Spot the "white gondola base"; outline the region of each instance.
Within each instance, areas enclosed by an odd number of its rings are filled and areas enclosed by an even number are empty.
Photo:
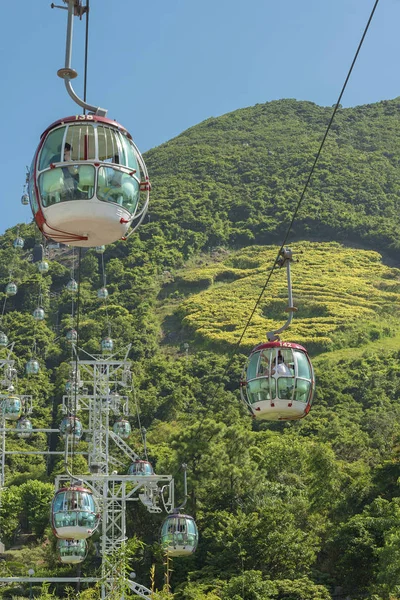
[[[43,209],[45,220],[43,231],[45,235],[57,241],[62,241],[71,246],[88,247],[98,246],[111,243],[125,236],[130,226],[131,215],[128,211],[114,203],[108,203],[95,199],[88,200],[76,200],[55,204]],[[73,240],[74,236],[88,239]]]
[[[295,401],[291,402],[287,400],[276,399],[273,401],[267,400],[253,403],[251,407],[254,412],[256,418],[262,420],[276,420],[274,421],[284,420],[299,419],[303,417],[307,414],[306,410],[306,406],[304,402]]]

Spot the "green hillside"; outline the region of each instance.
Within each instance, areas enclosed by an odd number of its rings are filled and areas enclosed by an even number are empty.
[[[294,256],[300,258],[292,267],[293,274],[294,302],[298,312],[285,339],[294,339],[299,343],[306,345],[312,353],[329,350],[343,345],[358,345],[360,339],[351,340],[351,330],[363,329],[366,336],[368,332],[372,339],[378,339],[383,332],[389,336],[391,327],[396,328],[398,317],[400,294],[400,270],[384,266],[377,252],[344,248],[336,243],[304,243],[292,245]],[[274,262],[277,248],[252,246],[234,253],[224,260],[211,266],[185,270],[175,279],[177,287],[205,285],[205,291],[192,295],[181,303],[177,312],[188,331],[188,335],[203,343],[223,346],[234,345],[242,333],[245,322],[250,314],[264,284],[268,270]],[[243,349],[249,350],[260,341],[260,333],[272,330],[287,320],[285,309],[288,304],[286,274],[286,269],[275,273],[242,341]]]
[[[153,186],[150,216],[133,237],[107,247],[104,258],[109,296],[106,306],[96,296],[102,284],[100,257],[91,248],[81,256],[80,346],[88,353],[98,353],[101,339],[109,333],[121,352],[129,343],[135,391],[129,398],[132,434],[127,443],[139,454],[143,453],[139,423],[147,429],[147,451],[157,473],[171,473],[175,476],[177,503],[183,497],[181,463],[188,464],[189,497],[185,510],[195,517],[201,535],[198,550],[192,557],[172,559],[168,582],[158,538],[162,515],[150,515],[138,501],[128,506],[128,544],[134,556],[127,567],[137,573],[137,581],[156,590],[154,600],[201,600],[394,600],[400,597],[400,325],[399,199],[400,195],[400,99],[339,111],[320,163],[289,241],[295,258],[292,268],[294,303],[298,310],[284,339],[307,345],[317,375],[317,394],[310,415],[298,422],[273,423],[252,421],[241,404],[238,383],[249,349],[286,320],[287,295],[284,270],[276,269],[239,348],[235,347],[270,271],[332,110],[306,102],[284,100],[241,110],[197,125],[145,156]],[[15,344],[13,352],[19,372],[18,393],[33,394],[33,427],[58,428],[62,415],[60,406],[70,371],[71,350],[64,333],[76,323],[71,318],[71,297],[66,290],[74,261],[77,276],[78,257],[68,248],[50,250],[50,270],[42,276],[30,259],[34,245],[41,241],[31,225],[19,226],[26,247],[18,253],[12,246],[17,230],[9,230],[0,239],[0,290],[12,279],[20,290],[5,302],[1,328]],[[64,472],[63,457],[9,454],[5,460],[6,486],[1,495],[0,538],[7,548],[0,561],[1,575],[24,575],[32,567],[38,576],[96,576],[100,563],[93,543],[82,566],[60,565],[47,518],[55,475]],[[29,440],[7,436],[7,449],[63,450],[64,441],[37,433]],[[35,598],[100,598],[97,589],[69,591],[57,584],[47,592],[34,585]],[[17,584],[0,587],[1,599],[29,598],[30,589]],[[39,375],[26,377],[23,365],[35,355],[43,367]],[[40,297],[48,318],[37,323],[31,315]],[[87,473],[85,458],[77,455],[75,468]],[[88,447],[84,439],[76,445],[77,453]]]
[[[216,119],[209,119],[149,153],[146,158],[154,183],[154,197],[151,211],[152,231],[172,242],[187,256],[203,248],[219,245],[239,246],[280,242],[306,180],[332,111],[309,102],[283,100],[236,111]],[[292,236],[297,239],[352,241],[396,256],[399,236],[399,204],[400,178],[398,170],[400,151],[398,110],[400,99],[340,110],[336,116]],[[156,226],[166,220],[170,226],[164,231]]]

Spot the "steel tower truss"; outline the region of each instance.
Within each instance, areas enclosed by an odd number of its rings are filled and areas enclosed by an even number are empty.
[[[118,470],[125,472],[127,462],[141,459],[125,441],[110,428],[110,416],[129,416],[129,395],[132,390],[132,375],[127,358],[130,346],[121,360],[111,357],[91,355],[89,360],[80,360],[74,347],[75,359],[71,361],[71,390],[63,398],[62,411],[70,416],[88,412],[88,427],[84,430],[88,445],[88,452],[75,452],[76,441],[71,433],[65,437],[65,462],[68,474],[56,476],[55,489],[79,482],[92,491],[100,514],[102,568],[101,577],[84,578],[68,577],[64,578],[2,577],[0,581],[8,584],[20,582],[30,583],[42,581],[72,583],[78,580],[82,582],[101,582],[101,598],[105,599],[116,593],[116,585],[121,587],[120,599],[124,597],[124,588],[143,598],[150,598],[152,593],[148,588],[129,579],[121,566],[121,561],[115,561],[116,554],[123,549],[126,539],[126,508],[128,502],[140,501],[150,513],[172,512],[174,505],[174,481],[171,475],[151,475],[143,476],[119,474]],[[6,433],[16,433],[15,429],[5,428],[4,401],[9,395],[0,394],[1,442],[1,487],[3,487],[6,450]],[[91,474],[78,474],[73,471],[74,456],[86,454]],[[8,359],[0,359],[0,368],[3,372],[2,385],[11,385],[10,375],[15,361]],[[32,397],[19,395],[24,407],[24,415],[32,412]],[[30,454],[59,454],[59,452],[47,452],[37,451]],[[59,430],[32,430],[34,431],[59,431]]]
[[[171,475],[158,475],[144,476],[119,474],[120,469],[125,472],[127,459],[133,461],[141,459],[121,437],[110,428],[110,416],[129,416],[129,394],[132,390],[132,375],[127,357],[130,347],[120,361],[114,357],[93,356],[89,359],[71,361],[72,374],[72,390],[63,399],[63,411],[70,415],[84,412],[88,412],[88,429],[86,435],[88,442],[88,462],[91,475],[74,474],[72,468],[68,475],[64,475],[56,477],[56,489],[65,486],[66,482],[79,481],[93,492],[101,517],[101,539],[102,571],[102,598],[106,598],[115,588],[115,580],[127,579],[121,572],[121,564],[116,562],[115,557],[126,541],[126,503],[140,500],[150,513],[171,512],[174,506],[174,482]],[[66,439],[66,464],[73,466],[75,441],[70,434]],[[145,598],[149,596],[148,590],[133,581],[126,583],[137,595],[141,588]]]

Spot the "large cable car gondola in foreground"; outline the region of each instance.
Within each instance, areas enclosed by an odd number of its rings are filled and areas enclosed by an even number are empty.
[[[125,236],[132,225],[138,226],[145,214],[149,198],[150,185],[144,160],[126,129],[114,121],[97,114],[88,114],[67,117],[54,122],[42,135],[29,172],[29,194],[32,211],[38,227],[47,238],[74,246],[93,247],[111,243]]]
[[[92,492],[84,487],[78,486],[70,486],[72,487],[61,488],[57,491],[53,499],[51,507],[51,522],[53,531],[56,537],[63,539],[86,539],[90,537],[98,527],[100,518],[97,512]]]
[[[240,384],[241,397],[252,416],[261,420],[295,420],[306,416],[310,410],[315,390],[315,381],[313,367],[305,347],[295,343],[280,341],[278,334],[285,330],[291,323],[294,311],[290,271],[290,263],[292,259],[292,253],[289,247],[281,250],[277,265],[281,267],[286,265],[287,271],[288,293],[289,305],[287,309],[289,316],[285,324],[278,330],[267,333],[268,342],[257,345],[252,351],[244,368]]]

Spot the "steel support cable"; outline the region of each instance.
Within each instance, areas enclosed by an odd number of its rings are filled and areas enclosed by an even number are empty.
[[[81,300],[80,292],[81,288],[81,270],[82,248],[79,246],[78,271],[78,290],[76,304],[76,329],[77,335],[76,342],[75,365],[75,374],[72,381],[74,398],[73,409],[73,415],[76,420],[77,416],[77,406],[78,384],[79,349],[80,310]],[[86,103],[87,93],[87,82],[88,60],[89,32],[89,4],[90,0],[87,0],[86,5],[85,43],[84,60],[84,100]],[[76,436],[73,434],[72,453],[72,463],[71,467],[72,473],[74,464],[76,441]],[[74,428],[73,433],[75,433],[75,420],[74,423]],[[84,108],[84,114],[86,114],[86,108]]]
[[[87,0],[86,5],[86,17],[85,40],[85,47],[84,70],[84,101],[86,104],[87,94],[87,82],[88,60],[88,56],[89,34],[89,15],[90,9],[89,5],[91,0]],[[86,108],[84,108],[84,114],[86,114]]]
[[[141,436],[144,449],[145,458],[148,462],[147,444],[146,446],[145,430],[143,430],[141,423],[139,407],[137,397],[136,389],[134,383],[132,382],[133,393],[136,411],[138,423],[138,425]]]
[[[335,106],[324,135],[318,150],[312,166],[299,199],[289,225],[270,272],[251,313],[233,352],[232,357],[236,354],[237,350],[241,343],[245,333],[265,292],[274,271],[275,271],[280,254],[286,244],[297,216],[321,154],[322,150],[339,107],[350,77],[356,62],[363,43],[371,22],[379,0],[375,0],[375,2],[357,49]]]
[[[108,296],[104,298],[104,302],[106,317],[108,336],[111,337],[111,323],[109,318],[108,307]],[[102,274],[101,273],[103,287],[106,291],[106,276],[104,262],[104,254],[101,254],[101,264]]]
[[[243,330],[239,338],[232,351],[228,356],[227,364],[220,379],[220,383],[222,383],[231,362],[233,358],[237,353],[246,331],[250,324],[261,300],[266,290],[272,276],[276,269],[278,260],[281,252],[286,244],[313,175],[315,170],[323,148],[341,101],[364,41],[379,2],[379,0],[375,0],[374,4],[354,56],[335,106],[311,168],[290,222],[283,240],[265,283],[257,299]],[[219,382],[209,403],[213,403],[218,392]],[[205,414],[197,431],[198,432],[205,418]]]
[[[2,311],[0,321],[1,325],[5,312],[6,305],[8,297],[6,293],[5,296],[3,303]]]
[[[75,434],[75,432],[77,413],[78,378],[79,356],[79,333],[80,325],[81,289],[81,268],[82,248],[79,246],[78,265],[78,282],[77,280],[78,287],[76,305],[76,342],[75,365],[75,371],[72,378],[73,402],[73,412],[74,422],[72,430],[72,445],[71,468],[72,474],[74,470],[75,455],[75,451],[77,440]]]

